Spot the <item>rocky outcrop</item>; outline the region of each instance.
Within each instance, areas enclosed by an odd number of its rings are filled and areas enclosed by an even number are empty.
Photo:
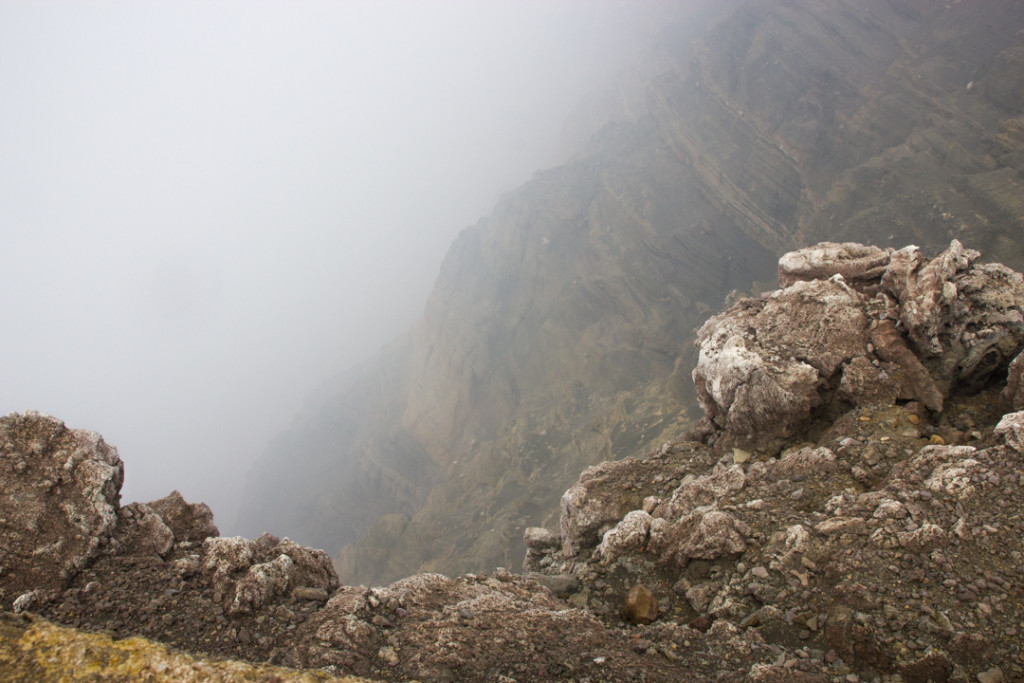
[[[252,535],[269,529],[333,551],[346,581],[381,583],[421,569],[456,574],[518,563],[523,528],[557,526],[557,502],[582,469],[625,453],[650,451],[689,428],[702,415],[691,385],[693,331],[733,292],[757,292],[773,287],[777,260],[784,252],[824,240],[872,242],[828,266],[858,293],[889,267],[893,286],[926,305],[914,292],[961,258],[926,273],[915,260],[936,255],[957,238],[1019,270],[1024,264],[1018,240],[1024,214],[1024,128],[1016,102],[1022,5],[1016,2],[942,3],[920,0],[893,3],[800,0],[784,3],[715,3],[715,18],[663,26],[656,45],[638,47],[644,80],[616,87],[629,101],[600,111],[620,112],[616,119],[586,126],[592,142],[568,164],[542,172],[503,198],[488,216],[459,236],[445,260],[421,321],[372,366],[313,406],[271,448],[253,478],[244,518]],[[916,314],[896,299],[914,333],[882,326],[839,336],[833,356],[808,361],[781,356],[771,374],[746,385],[752,401],[786,401],[805,417],[825,408],[812,385],[841,357],[840,392],[867,402],[914,399],[935,410],[961,376],[956,367],[938,368],[925,327],[949,312],[940,296]],[[784,276],[818,281],[841,297],[842,286],[821,277],[816,255],[804,252]],[[964,356],[969,376],[996,357],[983,348],[995,339],[972,341],[976,356]],[[774,428],[770,412],[718,416]],[[954,299],[964,304],[985,291],[964,280]],[[919,280],[899,280],[893,259],[899,259]],[[917,256],[892,250],[910,242],[921,247]],[[877,351],[850,355],[854,340]],[[784,299],[757,303],[768,310],[788,302]],[[894,378],[891,384],[875,380],[880,371]]]
[[[108,542],[117,525],[120,487],[123,481],[123,466],[116,449],[108,444],[96,432],[69,429],[58,419],[32,411],[22,414],[11,414],[0,418],[0,485],[4,503],[0,509],[0,603],[7,605],[24,593],[38,591],[40,596],[62,590],[81,568],[93,560]]]
[[[148,507],[162,519],[172,534],[176,543],[189,542],[199,543],[210,537],[215,537],[221,535],[213,521],[213,514],[209,506],[204,503],[188,503],[176,489],[167,496],[158,500],[149,502]]]
[[[937,413],[952,390],[982,388],[992,377],[1003,377],[1024,343],[1024,278],[1002,265],[975,263],[979,254],[955,241],[935,259],[924,258],[916,247],[885,251],[854,244],[826,243],[785,255],[780,261],[780,281],[790,284],[761,298],[745,300],[707,322],[696,334],[700,353],[693,375],[699,399],[712,426],[732,445],[770,452],[806,428],[815,414],[833,410],[832,401],[860,404],[895,404],[897,399],[916,400]]]
[[[9,606],[23,616],[0,614],[0,666],[26,679],[93,666],[98,680],[221,678],[228,680],[323,680],[336,673],[389,681],[706,680],[1011,680],[1023,676],[1024,568],[1024,412],[1002,412],[1003,374],[1018,350],[999,340],[1013,339],[1021,279],[1003,266],[977,266],[971,256],[902,299],[873,261],[870,275],[854,275],[844,254],[872,252],[855,245],[818,245],[813,267],[776,294],[740,302],[708,324],[714,329],[750,331],[740,360],[801,357],[808,367],[835,377],[822,388],[822,412],[787,424],[781,450],[739,447],[752,439],[734,430],[767,428],[748,419],[711,424],[720,407],[710,405],[702,441],[667,442],[647,455],[589,466],[563,495],[558,532],[532,526],[524,532],[527,573],[416,574],[383,587],[340,585],[327,554],[266,533],[256,538],[205,536],[213,520],[178,497],[118,508],[115,486],[110,527],[61,588],[22,592]],[[856,359],[815,347],[813,339],[832,339],[834,321],[858,320],[867,331],[883,309],[899,343],[930,378],[955,367],[940,411],[878,391],[870,377],[835,388]],[[2,481],[23,493],[0,504],[0,517],[25,504],[48,520],[81,496],[70,486],[55,490],[28,485],[46,469],[9,470]],[[59,435],[65,448],[102,443],[95,434],[67,430],[51,417],[8,415],[8,450],[28,452],[40,433]],[[975,338],[1004,357],[981,382],[942,356],[972,357]],[[314,673],[184,656],[131,636],[145,636],[192,653],[318,670]],[[720,358],[701,367],[708,386],[724,386],[734,369]],[[905,307],[920,315],[917,330],[939,344],[922,349],[900,314]],[[781,297],[788,302],[770,323],[750,313]],[[832,252],[857,286],[849,286],[819,255]],[[931,334],[921,300],[947,312]],[[892,363],[863,346],[861,370]],[[42,529],[21,542],[47,548],[56,540]],[[924,274],[953,260],[918,261]],[[33,614],[64,624],[105,635],[60,629]],[[983,298],[967,285],[987,277]],[[929,279],[902,268],[904,283]],[[0,573],[0,588],[12,595],[10,579]],[[954,242],[948,254],[970,254]],[[784,264],[808,262],[791,253]]]
[[[571,575],[580,586],[566,600],[597,614],[641,624],[685,624],[698,630],[725,623],[762,642],[773,655],[746,671],[751,680],[830,680],[899,675],[905,680],[988,680],[1023,676],[1020,595],[1024,542],[1022,534],[1024,412],[1001,413],[1002,380],[1021,347],[1021,276],[999,265],[974,266],[975,255],[955,242],[935,260],[919,259],[916,250],[878,250],[851,244],[826,244],[784,256],[779,262],[786,288],[755,300],[744,300],[709,321],[698,335],[703,350],[695,379],[704,384],[709,429],[700,432],[708,443],[668,444],[649,455],[588,468],[563,499],[559,546],[541,529],[531,529],[532,567],[553,575]],[[891,322],[891,333],[934,385],[945,388],[940,411],[877,389],[886,377],[848,383],[845,394],[835,387],[857,360],[876,371],[901,359],[873,356],[872,322]],[[810,386],[801,393],[761,391],[774,374],[799,362],[814,370]],[[817,344],[815,339],[837,337],[842,329],[854,340],[849,346]],[[991,365],[972,363],[978,348],[997,355]],[[808,412],[798,395],[817,395],[818,412]],[[743,419],[722,418],[736,408],[754,415]],[[972,283],[986,281],[983,299]],[[918,266],[904,268],[909,253]]]

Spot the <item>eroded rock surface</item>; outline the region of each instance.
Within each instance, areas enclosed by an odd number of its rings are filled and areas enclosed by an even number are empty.
[[[68,429],[60,420],[41,413],[31,411],[24,414],[11,414],[0,418],[0,489],[3,493],[0,509],[0,602],[8,606],[20,594],[34,590],[52,592],[62,590],[75,574],[98,554],[117,525],[120,486],[123,480],[123,466],[116,449],[108,444],[96,432]]]
[[[645,638],[658,627],[683,624],[698,631],[728,626],[758,640],[763,659],[743,673],[748,680],[974,680],[1013,680],[1024,676],[1024,516],[1024,412],[1001,412],[1015,394],[1019,370],[1021,289],[1020,276],[998,265],[974,265],[978,255],[955,242],[935,260],[923,259],[915,249],[887,250],[827,243],[782,258],[779,278],[789,286],[762,299],[742,301],[708,322],[699,334],[702,360],[695,375],[712,428],[701,433],[708,443],[669,444],[650,455],[588,468],[563,499],[560,550],[546,552],[544,572],[573,575],[583,587],[566,599],[614,623],[621,619],[641,623],[635,607],[621,614],[619,605],[657,602]],[[552,542],[537,529],[530,536]]]
[[[386,680],[479,681],[873,680],[1011,680],[1024,677],[1024,515],[1024,412],[1003,413],[1007,391],[1000,379],[1012,356],[1019,277],[994,265],[981,268],[984,292],[974,289],[970,252],[954,245],[929,276],[901,266],[900,274],[926,302],[918,307],[916,340],[898,313],[914,299],[887,294],[879,263],[907,251],[857,250],[843,265],[857,288],[830,272],[819,253],[791,272],[807,277],[762,300],[742,302],[708,326],[711,349],[735,349],[703,365],[708,396],[731,397],[704,436],[706,441],[668,442],[650,454],[589,467],[563,497],[558,531],[529,527],[524,534],[527,576],[499,570],[453,577],[423,572],[383,587],[341,586],[327,554],[269,534],[254,539],[212,536],[213,522],[205,506],[188,504],[176,494],[150,504],[117,505],[120,468],[100,438],[37,414],[4,417],[6,478],[21,497],[3,499],[0,516],[14,520],[19,506],[56,520],[84,494],[70,485],[81,459],[54,457],[23,466],[7,453],[95,453],[110,469],[98,499],[107,507],[73,573],[60,564],[37,564],[28,584],[25,572],[0,573],[5,607],[120,638],[141,635],[192,652]],[[817,378],[814,391],[781,412],[766,400],[742,419],[729,413],[778,392],[786,368],[803,366]],[[18,537],[21,556],[33,558],[55,541],[44,526]],[[1000,359],[984,381],[964,372],[979,349]],[[60,486],[33,486],[52,462],[73,462]],[[942,394],[942,411],[930,410],[915,372]],[[742,430],[765,430],[782,444],[780,453],[756,446],[760,435]],[[755,386],[727,383],[738,376],[728,358],[744,366]],[[80,652],[76,634],[56,635],[65,652]],[[140,649],[141,672],[165,655]],[[922,350],[918,340],[935,338],[942,353]],[[936,306],[944,307],[943,324],[928,328]],[[900,379],[896,390],[882,390],[883,374]],[[876,354],[867,346],[887,335],[886,351]],[[947,353],[961,359],[948,375]],[[908,371],[907,352],[920,364]],[[774,433],[772,421],[790,420]],[[0,658],[14,651],[3,641]]]
[[[926,259],[916,247],[884,250],[853,244],[824,243],[780,258],[780,289],[759,299],[747,299],[711,319],[696,333],[700,354],[693,377],[708,423],[729,443],[771,452],[802,431],[817,414],[830,412],[836,399],[849,403],[893,405],[899,399],[914,399],[937,413],[954,390],[977,390],[995,377],[1002,378],[1024,343],[1024,278],[999,264],[977,264],[979,254],[955,241],[934,259]]]

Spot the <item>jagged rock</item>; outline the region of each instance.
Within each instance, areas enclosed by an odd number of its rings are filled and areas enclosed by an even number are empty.
[[[778,276],[780,287],[786,288],[798,281],[827,280],[839,274],[845,281],[855,286],[876,286],[889,265],[893,250],[853,243],[842,243],[824,242],[812,247],[787,253],[779,259]]]
[[[236,536],[234,537],[219,537],[207,538],[203,544],[203,570],[210,578],[212,584],[223,592],[227,585],[231,583],[233,574],[247,569],[254,563],[253,542],[249,539]]]
[[[272,561],[253,565],[247,571],[245,575],[235,583],[234,599],[229,608],[229,613],[249,612],[259,608],[274,598],[285,593],[289,586],[295,564],[290,556],[282,554]]]
[[[563,554],[570,558],[582,549],[597,546],[606,531],[614,526],[628,511],[642,508],[644,499],[655,494],[665,498],[672,489],[672,481],[678,482],[685,475],[687,466],[696,458],[710,457],[710,453],[697,444],[681,444],[676,447],[650,454],[647,458],[630,458],[615,462],[605,462],[584,470],[577,482],[562,495],[560,525]]]
[[[561,540],[559,535],[547,529],[539,527],[528,527],[524,532],[524,542],[528,549],[540,551],[549,551],[561,547]]]
[[[173,490],[170,494],[161,499],[149,502],[148,506],[161,517],[174,536],[174,540],[178,543],[185,542],[199,543],[210,537],[216,537],[220,535],[218,528],[214,524],[212,510],[204,503],[188,503],[177,490]]]
[[[627,621],[634,624],[649,624],[658,618],[658,603],[656,598],[649,588],[641,584],[637,584],[628,591],[623,606],[623,614]]]
[[[271,534],[265,534],[254,540],[237,537],[223,537],[207,538],[203,544],[203,569],[217,592],[227,599],[226,607],[230,613],[250,612],[293,589],[301,587],[317,590],[332,591],[338,587],[339,581],[329,557],[324,551],[301,546],[288,539],[279,539]]]
[[[1003,393],[1003,400],[1007,402],[1012,410],[1018,411],[1024,409],[1024,353],[1017,355],[1010,364],[1007,373],[1007,385]]]
[[[293,565],[289,572],[289,580],[292,586],[303,586],[318,589],[322,589],[330,592],[339,587],[339,579],[329,556],[324,550],[304,547],[285,537],[270,550],[270,554],[277,553],[282,554],[288,557],[293,561]]]
[[[709,506],[695,509],[678,520],[665,525],[659,533],[651,533],[650,544],[651,550],[659,556],[662,562],[674,561],[684,568],[691,559],[713,560],[725,556],[743,552],[746,547],[746,536],[750,533],[750,529],[730,513]]]
[[[839,278],[825,281],[800,281],[763,299],[745,299],[725,313],[712,318],[697,331],[699,357],[693,376],[700,403],[713,423],[732,436],[734,442],[752,450],[763,450],[790,437],[806,424],[823,399],[821,394],[828,380],[842,364],[862,353],[868,342],[868,319],[862,308],[862,298]]]
[[[70,430],[58,419],[33,411],[22,414],[13,413],[0,418],[0,505],[0,604],[8,604],[18,595],[30,590],[61,591],[75,573],[88,564],[108,541],[116,526],[120,487],[123,480],[123,466],[116,449],[104,442],[99,433],[83,430]]]
[[[174,534],[161,517],[148,505],[140,503],[133,503],[120,509],[118,513],[118,527],[116,537],[124,545],[127,552],[135,554],[154,554],[164,557],[174,545]]]
[[[531,573],[527,574],[528,578],[536,581],[549,590],[555,595],[559,597],[564,597],[575,591],[579,588],[579,581],[573,576],[565,574],[556,574],[552,575],[548,574]]]
[[[897,398],[918,400],[935,413],[942,410],[945,399],[953,389],[977,390],[1019,353],[1024,339],[1024,277],[998,264],[974,264],[979,254],[954,240],[944,252],[929,261],[914,246],[898,250],[879,250],[852,244],[827,243],[785,255],[780,260],[780,282],[786,286],[762,299],[741,301],[726,312],[710,319],[696,334],[700,354],[693,377],[707,420],[718,429],[725,442],[773,450],[806,426],[813,412],[832,400],[831,386],[839,368],[838,397],[857,405],[894,403]],[[806,280],[813,275],[830,279]]]
[[[536,572],[554,561],[555,557],[561,549],[562,543],[559,535],[547,529],[536,527],[528,527],[524,533],[524,542],[527,548],[523,564],[524,572]]]
[[[652,524],[655,520],[647,513],[641,510],[633,510],[626,514],[624,518],[614,527],[606,532],[594,553],[605,562],[610,562],[617,558],[619,554],[624,551],[644,549],[650,537]],[[663,524],[665,520],[658,520]]]
[[[711,505],[727,494],[740,491],[746,483],[746,476],[743,469],[740,465],[733,465],[710,474],[697,477],[689,481],[684,481],[672,494],[661,515],[667,518],[677,518],[687,513],[693,508]]]
[[[1024,454],[1024,412],[1017,412],[1004,415],[994,429],[994,433],[1002,438],[1006,445],[1020,453]]]

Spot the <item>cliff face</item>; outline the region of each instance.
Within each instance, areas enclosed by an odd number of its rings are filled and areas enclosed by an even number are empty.
[[[245,524],[254,534],[267,528],[334,551],[342,581],[378,583],[424,569],[452,573],[519,564],[523,527],[553,524],[559,497],[584,466],[654,447],[684,430],[699,416],[690,377],[695,361],[693,330],[735,289],[753,291],[774,283],[775,260],[786,250],[825,239],[917,244],[933,254],[957,237],[1017,269],[1023,265],[1024,169],[1024,52],[1019,45],[1024,13],[1021,3],[804,2],[744,4],[713,26],[667,26],[647,55],[643,100],[608,109],[631,114],[603,127],[573,162],[538,174],[455,240],[418,326],[278,438],[252,475]]]
[[[953,240],[937,258],[927,258],[914,245],[898,249],[824,242],[779,259],[780,289],[738,302],[701,325],[695,383],[704,416],[686,439],[587,468],[561,497],[558,529],[526,528],[524,573],[415,574],[383,587],[340,585],[328,554],[267,534],[254,539],[219,537],[208,506],[186,503],[177,492],[157,501],[119,506],[121,463],[116,450],[91,431],[69,430],[57,419],[34,412],[0,417],[0,489],[17,492],[0,500],[0,668],[6,682],[87,677],[91,680],[329,680],[351,674],[384,681],[650,681],[1019,680],[1024,674],[1024,587],[1024,276]]]

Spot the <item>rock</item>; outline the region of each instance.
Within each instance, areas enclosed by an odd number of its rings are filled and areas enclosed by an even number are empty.
[[[161,517],[150,506],[140,503],[133,503],[120,509],[118,513],[118,525],[116,537],[123,545],[127,552],[135,554],[154,554],[164,558],[174,545],[174,535]]]
[[[710,507],[702,507],[694,510],[676,521],[667,523],[662,533],[651,535],[650,546],[652,551],[659,555],[661,562],[674,561],[684,568],[691,559],[713,560],[724,556],[742,552],[746,547],[745,537],[751,530],[730,513]]]
[[[203,570],[209,576],[212,583],[223,592],[227,584],[231,583],[233,574],[249,568],[254,562],[253,544],[251,540],[237,536],[235,537],[219,537],[207,538],[203,543]]]
[[[811,411],[820,405],[826,381],[845,363],[862,353],[868,342],[868,319],[862,308],[862,297],[840,280],[798,282],[763,299],[741,301],[723,314],[712,317],[697,332],[698,360],[693,375],[699,401],[712,422],[745,449],[765,450],[791,436],[810,419]]]
[[[543,586],[559,597],[563,597],[578,590],[579,586],[579,581],[573,576],[565,574],[556,574],[552,575],[546,574],[530,573],[527,576]]]
[[[321,587],[297,586],[292,590],[291,594],[294,599],[301,600],[305,600],[323,602],[327,601],[329,597],[329,593]]]
[[[289,581],[292,586],[304,586],[322,589],[329,593],[339,587],[339,579],[329,555],[323,550],[305,547],[285,538],[270,549],[269,554],[283,554],[292,560],[293,564],[289,571]]]
[[[954,664],[946,652],[939,650],[935,650],[911,662],[903,664],[899,667],[899,671],[904,680],[910,683],[918,681],[923,683],[929,681],[940,683],[950,680],[954,669]]]
[[[773,450],[797,432],[831,395],[828,389],[840,369],[837,396],[856,405],[892,404],[898,398],[916,400],[938,413],[953,389],[977,390],[1015,358],[1024,344],[1024,277],[998,264],[974,264],[979,254],[954,240],[944,252],[929,261],[914,247],[889,252],[855,245],[826,243],[782,257],[779,282],[785,287],[759,300],[746,299],[707,321],[697,332],[698,361],[692,375],[706,418],[724,440],[735,447]],[[805,279],[817,274],[830,274],[829,279]]]
[[[649,624],[658,618],[658,603],[653,593],[645,586],[641,584],[637,584],[628,591],[625,598],[623,608],[623,614],[626,620],[634,624]]]
[[[611,562],[624,552],[644,550],[650,537],[652,521],[654,521],[650,514],[641,510],[632,510],[617,525],[605,533],[595,552],[605,562]]]
[[[683,482],[673,493],[665,509],[664,516],[671,518],[677,518],[697,507],[715,504],[725,495],[742,490],[747,480],[746,474],[740,465],[733,466]]]
[[[1009,365],[1007,373],[1007,385],[1003,392],[1002,396],[1003,400],[1007,402],[1012,410],[1017,411],[1024,410],[1024,352],[1017,355]]]
[[[1005,444],[1019,453],[1024,454],[1024,412],[1017,412],[1004,415],[994,429],[994,433],[1003,439]]]
[[[629,458],[619,461],[602,463],[585,469],[575,484],[565,491],[560,501],[560,525],[562,550],[565,557],[572,557],[584,549],[597,546],[606,531],[614,526],[629,511],[641,508],[645,497],[667,494],[670,489],[666,479],[660,485],[653,482],[657,473],[678,471],[694,458],[702,457],[708,450],[699,444],[687,443],[667,451],[653,454],[645,458]]]
[[[65,588],[72,577],[92,560],[109,540],[116,527],[123,466],[116,449],[108,444],[95,432],[69,429],[58,419],[33,411],[22,414],[13,413],[0,418],[0,517],[0,603],[9,605],[15,596],[31,590],[59,591]]]
[[[978,673],[976,677],[979,683],[1003,683],[1005,677],[1002,671],[999,667],[994,667],[985,671]]]
[[[826,473],[835,469],[836,458],[833,452],[827,448],[814,448],[807,447],[794,451],[784,453],[780,459],[769,464],[766,475],[769,480],[776,480],[787,479],[796,481],[815,473]]]
[[[721,590],[722,586],[719,582],[704,582],[695,585],[688,589],[685,594],[693,609],[699,613],[705,612],[718,592]]]
[[[778,276],[780,287],[785,288],[798,281],[827,280],[838,274],[847,282],[864,286],[877,285],[889,264],[893,250],[853,243],[842,243],[824,242],[817,245],[787,253],[780,258],[778,264]]]
[[[524,542],[528,548],[535,550],[546,551],[557,549],[561,546],[561,540],[558,534],[547,529],[538,527],[528,527],[524,532]]]
[[[245,575],[235,585],[235,594],[228,611],[233,614],[250,612],[268,603],[274,598],[285,593],[288,588],[295,564],[290,557],[282,554],[270,562],[251,565]]]
[[[947,545],[947,534],[944,529],[933,523],[927,523],[912,532],[899,532],[898,537],[900,545],[911,552],[925,553]]]
[[[175,543],[190,542],[196,543],[203,542],[206,538],[220,536],[219,531],[214,524],[212,510],[204,503],[188,503],[177,490],[173,490],[170,494],[165,497],[148,503],[149,507],[162,518],[164,522],[174,535]]]
[[[900,374],[894,374],[899,380],[897,397],[919,401],[929,409],[936,412],[942,412],[944,397],[926,368],[921,361],[911,350],[891,319],[880,320],[870,336],[873,352],[882,360],[892,364],[900,370]],[[879,393],[878,389],[873,389],[870,384],[865,384],[865,393],[869,395]],[[855,398],[855,402],[859,402],[860,398]]]

